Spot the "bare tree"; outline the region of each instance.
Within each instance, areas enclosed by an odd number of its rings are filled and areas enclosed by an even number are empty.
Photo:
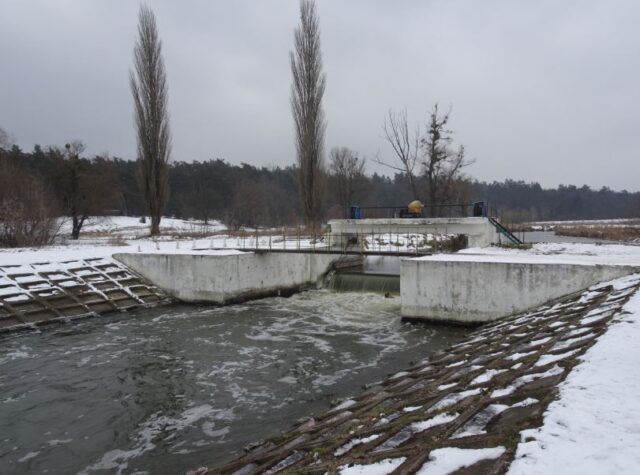
[[[54,147],[49,150],[49,154],[57,163],[56,181],[63,212],[66,216],[70,217],[72,226],[71,239],[77,240],[84,224],[89,217],[103,214],[118,203],[121,197],[117,184],[113,163],[105,158],[97,157],[92,161],[79,156],[85,150],[85,146],[81,141],[77,140],[66,144],[64,152]]]
[[[349,206],[354,204],[353,201],[357,188],[358,181],[363,174],[366,160],[359,158],[351,149],[344,147],[339,148],[333,148],[330,153],[330,169],[335,183],[338,200],[345,218],[349,216]]]
[[[464,146],[460,146],[456,149],[452,148],[453,132],[447,128],[450,116],[450,111],[445,114],[440,114],[437,103],[430,114],[424,137],[422,136],[418,125],[411,132],[406,110],[396,113],[390,110],[383,125],[384,137],[394,150],[395,164],[377,159],[376,162],[403,173],[407,178],[414,200],[426,197],[430,205],[437,205],[463,195],[462,183],[463,179],[462,170],[474,161],[467,159]]]
[[[82,212],[83,202],[87,201],[87,193],[92,194],[94,190],[88,190],[82,186],[80,154],[85,150],[85,145],[80,141],[74,141],[65,145],[66,154],[66,158],[63,162],[63,182],[61,183],[63,191],[65,204],[68,213],[72,220],[72,231],[71,238],[75,240],[79,239],[80,232],[88,213]]]
[[[441,115],[437,104],[435,104],[430,115],[426,136],[421,139],[421,144],[425,151],[423,166],[423,172],[426,180],[429,203],[434,205],[441,204],[451,199],[454,186],[460,177],[462,169],[472,164],[473,160],[466,159],[465,149],[462,144],[455,150],[451,148],[453,131],[447,128],[451,111]]]
[[[151,219],[151,235],[159,234],[161,217],[168,195],[169,164],[171,148],[171,142],[167,104],[168,89],[162,51],[154,14],[148,6],[142,5],[139,12],[138,37],[134,50],[134,70],[130,74],[130,85],[134,101],[137,133],[139,172],[139,179],[144,196],[146,207]]]
[[[322,60],[320,42],[319,20],[313,0],[300,0],[300,24],[294,34],[294,50],[289,54],[293,79],[291,98],[291,105],[295,125],[299,186],[303,214],[306,224],[315,229],[320,220],[323,167],[323,155],[325,124],[322,102],[327,77],[322,71]]]
[[[406,108],[399,113],[394,113],[390,109],[383,125],[384,136],[394,151],[396,164],[389,163],[378,158],[376,162],[402,173],[406,175],[414,199],[419,200],[420,196],[415,170],[418,163],[418,157],[420,145],[420,132],[417,124],[412,134],[409,127]]]
[[[61,221],[57,219],[57,211],[54,199],[42,180],[26,172],[4,155],[0,153],[0,246],[15,247],[48,245],[52,243],[59,229]]]

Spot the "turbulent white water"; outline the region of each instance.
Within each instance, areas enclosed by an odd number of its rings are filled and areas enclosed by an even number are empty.
[[[179,306],[140,311],[53,327],[36,334],[0,337],[0,472],[5,473],[87,473],[178,472],[195,466],[216,464],[235,456],[246,444],[278,433],[295,419],[329,407],[330,401],[358,392],[361,386],[401,370],[412,361],[451,344],[464,336],[464,330],[402,323],[399,317],[399,299],[370,294],[311,291],[288,298],[273,298],[230,307]]]

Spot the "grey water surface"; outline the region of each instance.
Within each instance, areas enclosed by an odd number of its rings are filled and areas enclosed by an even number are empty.
[[[358,393],[362,385],[378,380],[462,339],[467,333],[464,329],[403,323],[399,316],[399,298],[388,299],[372,293],[336,293],[322,290],[306,292],[287,298],[272,298],[229,307],[177,306],[136,311],[53,326],[36,333],[0,337],[0,473],[70,473],[180,473],[205,465],[210,467],[237,456],[248,443],[277,434],[298,418],[328,409],[332,400]]]

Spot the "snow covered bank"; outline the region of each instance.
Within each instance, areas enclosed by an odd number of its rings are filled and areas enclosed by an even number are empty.
[[[514,474],[551,473],[575,474],[596,473],[602,474],[637,473],[640,462],[640,419],[637,414],[640,389],[640,293],[636,293],[624,307],[624,311],[613,319],[608,330],[582,358],[582,363],[577,366],[560,386],[560,399],[550,404],[544,416],[544,424],[541,428],[524,431],[509,473]]]
[[[457,256],[464,255],[464,257],[458,257],[454,259],[463,259],[472,258],[481,261],[499,260],[503,261],[541,263],[564,263],[614,265],[629,265],[633,266],[640,265],[640,246],[609,244],[563,243],[536,243],[529,249],[523,250],[494,247],[484,248],[470,248],[457,252]]]
[[[315,243],[307,237],[288,234],[285,239],[279,231],[275,230],[273,236],[248,234],[241,236],[226,232],[227,228],[216,220],[206,225],[202,222],[165,218],[161,222],[161,235],[154,238],[148,237],[149,225],[138,222],[140,218],[128,217],[105,217],[86,223],[79,241],[70,241],[40,248],[0,248],[0,266],[27,265],[39,262],[61,262],[79,259],[108,258],[117,253],[130,253],[135,252],[173,254],[205,254],[226,255],[231,253],[238,254],[237,249],[288,249],[321,247],[323,243]]]

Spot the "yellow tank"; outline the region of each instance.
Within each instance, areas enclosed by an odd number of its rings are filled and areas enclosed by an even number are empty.
[[[424,207],[424,206],[419,200],[415,200],[408,204],[407,208],[409,213],[414,214],[421,214]]]

